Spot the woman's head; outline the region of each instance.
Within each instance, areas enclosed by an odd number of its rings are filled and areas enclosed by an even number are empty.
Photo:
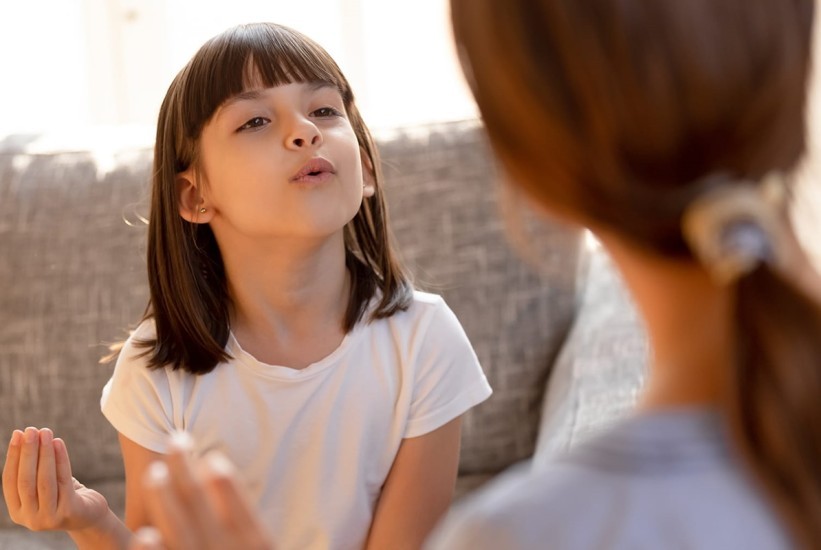
[[[813,3],[809,0],[738,0],[717,2],[710,0],[605,0],[578,2],[573,0],[504,2],[453,0],[454,30],[472,88],[495,147],[516,183],[539,203],[584,222],[619,233],[639,244],[665,253],[682,254],[685,250],[679,228],[681,215],[698,190],[693,182],[714,172],[726,172],[743,179],[756,179],[773,170],[788,170],[795,166],[804,149],[804,109]]]
[[[712,183],[753,204],[752,212],[763,207],[755,192],[767,173],[790,173],[804,153],[806,90],[809,78],[813,0],[509,0],[451,0],[455,36],[465,70],[494,146],[516,186],[539,205],[655,254],[700,262],[684,233],[683,222],[703,198],[714,199]],[[784,208],[761,218],[737,219],[733,227],[716,225],[741,237],[755,236],[758,261],[722,284],[735,305],[729,370],[733,383],[724,405],[740,447],[803,541],[821,539],[821,413],[817,397],[821,389],[821,309],[796,282],[797,275],[780,269],[767,256],[782,243],[769,238],[766,225],[787,224]],[[731,211],[744,202],[734,197]]]
[[[361,180],[358,189],[367,188],[361,203],[358,194],[350,216],[343,219],[346,263],[353,279],[350,301],[344,324],[347,331],[360,319],[371,299],[381,290],[381,302],[374,312],[377,317],[391,314],[406,303],[410,286],[392,251],[387,226],[380,160],[369,132],[355,104],[351,87],[335,62],[318,44],[294,30],[273,24],[263,23],[234,27],[206,42],[174,79],[161,106],[156,137],[148,255],[151,296],[149,311],[157,326],[157,340],[147,345],[153,347],[152,366],[171,365],[196,372],[208,372],[225,356],[223,350],[228,334],[230,299],[220,251],[213,229],[207,222],[214,213],[208,198],[231,190],[209,188],[209,180],[219,179],[227,153],[204,141],[204,132],[214,133],[216,115],[260,92],[289,98],[296,89],[299,100],[329,95],[321,100],[344,114],[346,131],[344,159],[361,164],[347,170]],[[331,119],[318,105],[305,114],[320,125]],[[271,170],[290,176],[306,163],[307,157],[296,165],[270,166]],[[276,217],[276,204],[271,204],[271,218]]]

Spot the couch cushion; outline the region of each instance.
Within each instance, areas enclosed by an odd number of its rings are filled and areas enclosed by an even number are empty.
[[[32,532],[17,526],[0,530],[0,549],[5,550],[74,550],[76,547],[69,536],[63,532]]]

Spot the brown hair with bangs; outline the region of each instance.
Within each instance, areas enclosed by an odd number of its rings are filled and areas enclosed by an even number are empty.
[[[371,300],[378,295],[380,299],[367,320],[387,317],[408,307],[413,288],[395,253],[388,227],[380,159],[372,138],[356,106],[350,86],[337,65],[322,47],[303,35],[286,27],[269,23],[235,26],[206,42],[171,83],[160,110],[156,137],[147,254],[150,300],[144,319],[154,319],[157,338],[139,343],[147,349],[150,368],[170,367],[198,374],[210,372],[220,362],[228,359],[225,348],[229,334],[230,301],[221,254],[210,225],[189,223],[180,216],[176,180],[178,173],[197,163],[198,143],[204,126],[223,102],[243,91],[251,77],[268,87],[297,82],[320,82],[332,84],[339,90],[363,155],[364,168],[370,172],[375,188],[374,196],[365,198],[355,217],[345,227],[346,266],[351,275],[351,291],[342,328],[348,332],[362,319]]]
[[[769,172],[794,170],[805,149],[805,113],[814,5],[810,0],[451,0],[454,33],[465,71],[495,149],[511,175],[511,182],[543,206],[619,235],[654,254],[693,259],[681,231],[682,214],[701,190],[698,180],[713,173],[730,173],[742,180],[759,181]],[[734,382],[723,404],[737,443],[799,540],[816,548],[821,537],[821,309],[794,277],[763,264],[734,284],[736,341],[728,342],[736,358],[728,368]]]

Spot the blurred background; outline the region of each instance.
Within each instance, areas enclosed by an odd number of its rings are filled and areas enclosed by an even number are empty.
[[[215,3],[190,0],[32,0],[24,2],[4,2],[0,12],[0,69],[3,85],[0,89],[0,141],[6,135],[61,131],[104,125],[131,125],[152,133],[159,106],[171,80],[204,41],[234,24],[269,20],[290,26],[312,37],[329,51],[351,82],[364,118],[372,129],[474,118],[477,112],[462,78],[451,40],[447,0],[312,0],[305,2],[274,0],[233,0]]]

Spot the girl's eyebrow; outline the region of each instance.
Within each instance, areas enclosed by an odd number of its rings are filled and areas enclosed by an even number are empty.
[[[264,89],[253,89],[243,91],[226,99],[219,109],[221,111],[241,101],[260,99],[264,94]]]
[[[223,104],[219,108],[217,117],[226,109],[235,104],[242,101],[255,100],[259,99],[265,95],[265,89],[259,88],[256,89],[246,90],[232,96],[225,100]],[[334,83],[327,81],[318,80],[307,83],[308,89],[313,92],[325,89],[331,89],[341,94],[339,87]]]
[[[316,91],[324,89],[331,89],[337,92],[341,95],[342,93],[339,87],[335,84],[328,81],[318,80],[316,81],[310,82],[307,84],[310,91]]]

